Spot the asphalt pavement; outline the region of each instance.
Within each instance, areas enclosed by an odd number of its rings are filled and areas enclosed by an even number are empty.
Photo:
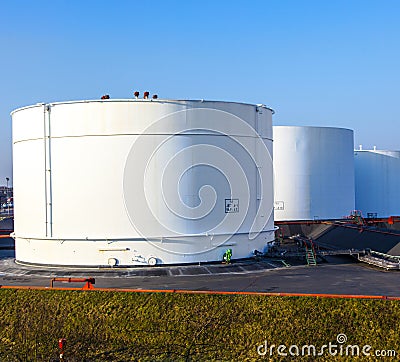
[[[95,288],[114,288],[156,290],[162,289],[247,292],[313,293],[322,294],[341,294],[387,296],[400,296],[400,271],[386,271],[365,265],[349,257],[328,257],[327,262],[321,263],[316,266],[308,266],[298,262],[291,263],[287,268],[281,261],[274,259],[265,259],[238,261],[228,265],[218,264],[209,264],[197,265],[101,269],[97,268],[83,269],[62,267],[54,268],[20,265],[15,263],[14,250],[0,250],[0,286],[35,286],[48,287],[52,278],[57,277],[70,277],[74,278],[91,277],[95,278]],[[81,287],[83,284],[59,283],[57,287]]]

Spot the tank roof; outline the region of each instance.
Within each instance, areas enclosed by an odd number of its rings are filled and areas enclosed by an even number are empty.
[[[93,103],[122,102],[127,102],[131,103],[138,102],[165,103],[176,103],[178,104],[186,102],[197,103],[206,103],[234,104],[238,104],[264,108],[270,110],[274,115],[275,111],[273,109],[263,104],[254,104],[241,102],[225,101],[220,101],[200,99],[164,99],[158,98],[154,99],[150,98],[149,99],[137,98],[131,99],[104,99],[80,100],[64,101],[43,103],[39,103],[32,105],[25,106],[15,109],[9,114],[12,115],[17,112],[23,110],[36,107],[40,107],[46,105],[51,105],[51,106],[64,104],[87,103]]]

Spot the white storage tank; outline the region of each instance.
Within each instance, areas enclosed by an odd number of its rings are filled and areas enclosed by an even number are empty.
[[[273,148],[274,160],[274,168],[275,220],[279,221],[340,219],[348,215],[355,208],[354,179],[353,131],[348,129],[325,127],[273,126],[273,132],[274,144]]]
[[[12,114],[13,134],[16,260],[20,262],[51,265],[101,266],[193,263],[221,260],[226,250],[231,249],[233,259],[251,257],[255,250],[263,252],[268,242],[274,239],[272,153],[272,110],[265,106],[226,102],[148,99],[78,101],[36,105],[15,110]]]
[[[356,209],[361,210],[364,217],[384,218],[391,216],[400,215],[400,189],[399,185],[400,175],[400,151],[373,150],[355,150],[355,181]]]

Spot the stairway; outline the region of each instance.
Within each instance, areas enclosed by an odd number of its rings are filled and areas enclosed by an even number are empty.
[[[316,266],[317,264],[316,259],[316,255],[313,247],[310,247],[306,245],[305,250],[305,255],[308,266]]]

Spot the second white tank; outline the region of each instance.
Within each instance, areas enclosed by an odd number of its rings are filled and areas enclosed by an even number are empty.
[[[315,220],[340,219],[350,214],[355,207],[354,174],[354,151],[353,130],[339,128],[321,127],[273,126],[274,180],[274,216],[276,221],[305,220]]]

